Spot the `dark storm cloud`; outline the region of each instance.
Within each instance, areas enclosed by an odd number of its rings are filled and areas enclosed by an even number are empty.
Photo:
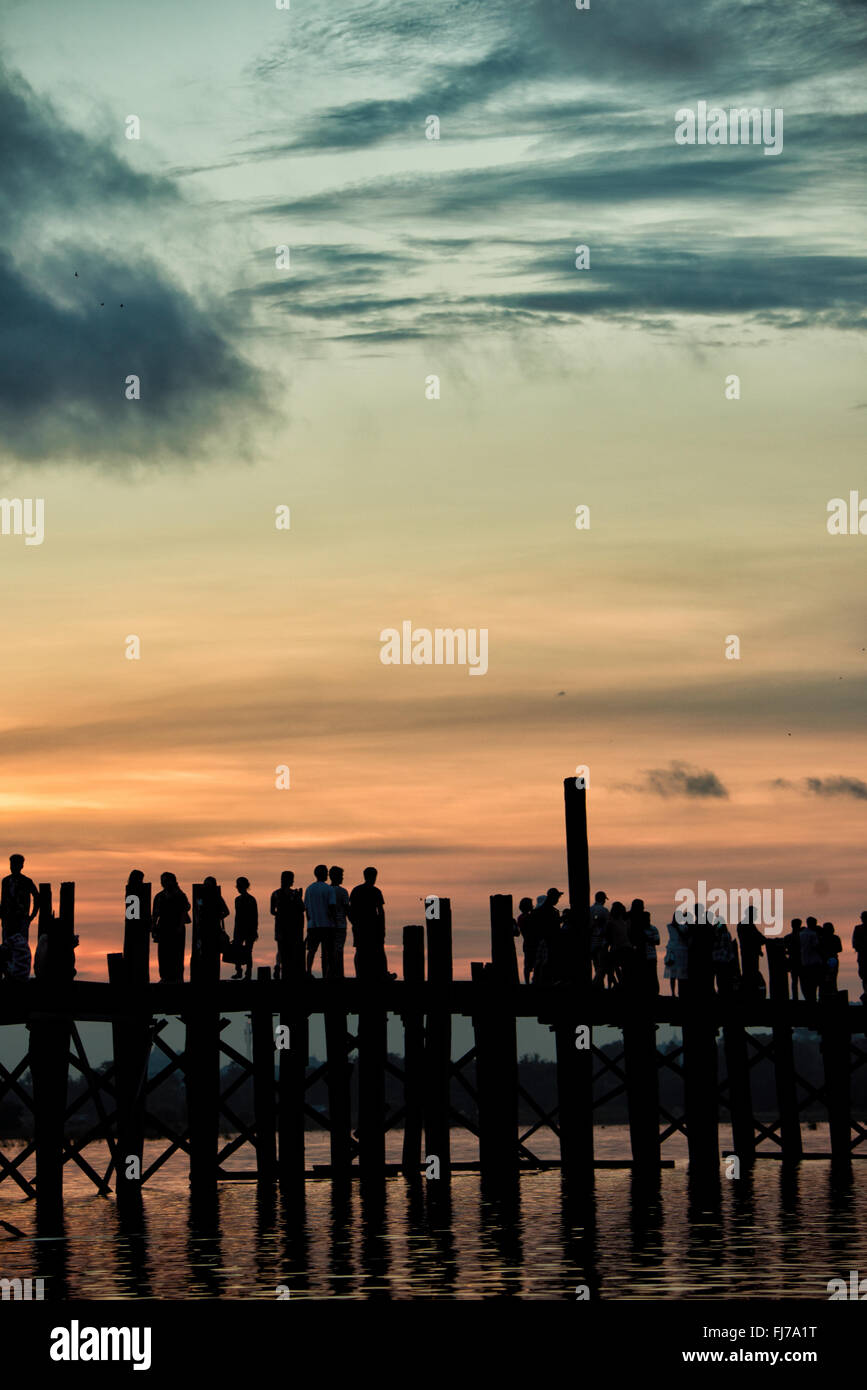
[[[263,131],[243,158],[301,157],[316,174],[307,195],[260,204],[258,210],[292,224],[351,223],[360,243],[372,232],[420,255],[419,269],[387,284],[386,262],[360,269],[364,295],[299,280],[293,288],[265,284],[248,292],[287,314],[321,322],[328,337],[408,339],[468,329],[546,328],[592,315],[666,332],[677,314],[719,315],[789,331],[815,325],[849,329],[864,327],[865,260],[825,236],[823,224],[862,202],[855,151],[864,147],[867,121],[853,100],[867,37],[867,7],[829,0],[674,6],[667,0],[628,0],[599,11],[579,12],[564,0],[489,0],[422,7],[400,0],[348,2],[337,19],[312,17],[285,47],[255,67],[257,81],[281,91],[281,120],[276,140]],[[702,100],[723,106],[785,106],[785,140],[779,156],[752,146],[679,146],[674,143],[675,110]],[[582,279],[569,258],[556,265],[550,237],[558,226],[568,229],[563,240],[592,246],[592,270]],[[431,287],[439,262],[464,257],[468,293]],[[432,160],[422,126],[428,113],[440,116],[448,167]],[[385,173],[368,152],[388,143],[409,157],[409,169]],[[526,244],[510,265],[502,258],[507,228]],[[357,176],[347,181],[344,162],[321,157],[343,151],[358,153]],[[470,142],[472,168],[453,167],[462,142]],[[297,110],[285,80],[300,78]],[[774,240],[757,238],[757,228],[776,224]],[[791,99],[795,81],[806,85]]]
[[[697,799],[716,798],[728,798],[728,792],[714,772],[700,770],[674,760],[667,769],[650,770],[646,774],[644,789],[662,797],[685,797]]]
[[[0,193],[0,228],[6,248],[0,253],[0,432],[5,450],[23,459],[48,462],[60,459],[157,461],[163,456],[189,456],[225,413],[255,399],[260,392],[253,372],[232,345],[243,318],[238,307],[197,302],[157,263],[135,254],[120,231],[107,248],[93,240],[96,227],[105,243],[115,211],[141,219],[163,215],[181,201],[173,183],[133,169],[115,154],[107,139],[91,138],[67,125],[55,109],[17,76],[0,65],[0,152],[5,170]],[[69,227],[61,243],[53,239],[50,251],[41,250],[42,222],[62,216]],[[130,374],[140,377],[141,400],[125,399],[125,381]]]
[[[805,780],[808,791],[812,794],[825,797],[846,797],[857,800],[867,801],[867,783],[857,778],[846,776],[837,776],[826,778],[809,777]]]

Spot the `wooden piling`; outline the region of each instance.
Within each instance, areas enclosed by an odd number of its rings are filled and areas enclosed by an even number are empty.
[[[140,1201],[143,1164],[145,1093],[152,1035],[151,1017],[142,1007],[141,993],[131,982],[131,963],[124,954],[112,953],[107,956],[109,981],[117,990],[118,1004],[112,1018],[112,1031],[115,1078],[116,1130],[117,1153],[115,1187],[119,1205],[134,1206]],[[141,967],[141,961],[134,958],[132,968]]]
[[[558,1102],[558,1125],[562,1177],[568,1188],[577,1191],[592,1186],[594,1177],[593,1078],[592,1027],[574,1007],[563,1011],[552,1027],[555,1037]]]
[[[691,1175],[701,1177],[712,1171],[718,1174],[719,1166],[717,1025],[714,1016],[716,1000],[713,989],[712,930],[708,923],[697,923],[695,933],[690,943],[688,989],[682,1000],[682,1028],[685,1118]]]
[[[565,821],[569,904],[570,908],[570,930],[566,943],[569,965],[568,976],[578,988],[582,1003],[589,995],[592,973],[590,949],[590,879],[587,822],[587,788],[576,786],[576,777],[569,777],[564,780]]]
[[[203,885],[197,884],[193,886],[193,948],[190,967],[189,1006],[185,1014],[186,1042],[184,1058],[190,1150],[190,1183],[196,1195],[204,1200],[216,1195],[217,1175],[217,1150],[219,1131],[220,1061],[220,1023],[217,991],[220,969],[220,939],[203,911]]]
[[[281,1046],[279,1050],[278,1093],[279,1153],[278,1164],[281,1192],[295,1200],[303,1199],[305,1178],[305,1132],[306,1074],[309,1058],[309,1025],[305,999],[306,991],[305,957],[303,931],[299,930],[296,938],[281,949],[282,965],[280,992],[280,1006]]]
[[[34,1136],[36,1159],[37,1225],[41,1233],[56,1232],[63,1226],[63,1172],[71,1024],[71,1017],[52,1012],[41,1016],[32,1016],[28,1022],[30,1067],[34,1107]],[[53,986],[70,984],[74,974],[74,883],[61,883],[59,918],[51,916],[51,885],[42,885],[46,892],[45,902],[40,901],[39,932],[44,928],[48,938],[44,979]]]
[[[427,911],[431,913],[427,920],[428,994],[429,998],[425,1037],[425,1163],[434,1158],[438,1159],[439,1179],[444,1185],[451,1180],[450,1132],[451,1048],[451,1018],[448,991],[453,979],[451,902],[449,898],[430,898]]]
[[[358,1018],[358,1129],[360,1177],[366,1186],[383,1179],[385,1170],[385,1067],[387,1052],[387,1012],[381,1004],[369,998],[370,992],[382,990],[382,981],[375,981],[368,985],[368,1003],[361,1005]]]
[[[420,1171],[424,1105],[425,1054],[424,1017],[421,1008],[410,1005],[403,1013],[404,1044],[404,1124],[401,1168],[405,1176],[417,1180]],[[423,985],[425,972],[425,928],[421,925],[408,925],[403,927],[403,980],[409,986],[415,987]]]
[[[802,1140],[800,1128],[793,1046],[792,1026],[789,1016],[789,995],[786,959],[786,945],[783,940],[766,938],[765,943],[769,980],[769,990],[772,1008],[773,1055],[782,1151],[784,1160],[797,1161],[802,1157]]]
[[[752,1103],[749,1061],[742,1001],[733,995],[726,1000],[727,1014],[723,1024],[723,1036],[732,1137],[732,1147],[742,1164],[752,1165],[755,1158],[755,1127]]]
[[[323,1010],[325,1030],[329,1108],[331,1175],[333,1180],[344,1181],[350,1176],[352,1157],[350,1081],[351,1069],[348,1057],[347,1016],[344,1004],[334,997],[335,991],[342,991],[342,983],[333,980],[322,987],[328,991]]]
[[[658,1173],[661,1158],[659,1132],[659,1083],[655,1025],[650,1003],[641,998],[630,1001],[630,1019],[623,1026],[624,1060],[627,1088],[627,1098],[631,1148],[634,1172]]]
[[[123,957],[126,963],[126,980],[132,988],[148,985],[150,977],[149,965],[150,957],[151,905],[151,883],[142,883],[136,891],[131,891],[125,899],[123,948]]]
[[[487,1186],[510,1186],[518,1175],[518,1079],[516,1022],[509,995],[518,982],[512,923],[512,900],[510,895],[496,895],[490,898],[492,961],[490,968],[474,964],[472,969],[479,1005],[473,1016],[476,1056],[481,1181]]]
[[[257,1000],[250,1015],[251,1021],[254,1103],[257,1166],[257,1180],[263,1185],[273,1183],[277,1167],[276,1133],[275,1074],[274,1062],[275,1042],[273,1019],[270,1003]],[[268,996],[271,977],[271,967],[257,967],[257,990]]]
[[[848,1169],[851,1164],[851,1098],[850,1094],[851,1042],[847,991],[839,991],[835,997],[820,1002],[819,1010],[821,1045],[824,1075],[824,1092],[830,1133],[832,1164],[836,1170]]]

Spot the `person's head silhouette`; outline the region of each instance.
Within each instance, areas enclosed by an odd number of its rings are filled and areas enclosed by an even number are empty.
[[[329,877],[332,884],[336,886],[342,884],[344,875],[344,871],[342,867],[333,865],[329,871]]]
[[[328,876],[328,870],[327,866],[323,864],[320,864],[314,867],[314,876],[317,881],[324,882]]]
[[[239,877],[236,881],[236,887],[238,891],[242,895],[246,893],[250,886],[249,880],[245,877]]]
[[[365,883],[372,885],[376,882],[378,870],[374,867],[366,867],[363,872],[363,876]]]
[[[281,889],[286,890],[291,889],[294,883],[294,872],[289,870],[281,872]]]
[[[161,874],[160,879],[161,885],[163,889],[170,889],[177,886],[176,876],[172,872],[166,871]]]
[[[9,859],[10,869],[13,875],[17,875],[20,874],[23,868],[25,860],[23,855],[17,854],[12,854]]]

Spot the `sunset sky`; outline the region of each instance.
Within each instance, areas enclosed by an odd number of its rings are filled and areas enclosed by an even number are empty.
[[[45,498],[45,543],[1,535],[0,849],[23,852],[35,880],[76,880],[80,975],[103,978],[105,952],[119,947],[126,872],[174,870],[184,886],[214,872],[228,900],[243,872],[264,914],[283,867],[307,884],[317,861],[343,864],[349,888],[373,862],[386,898],[392,970],[398,968],[401,924],[421,920],[424,894],[452,896],[457,974],[488,955],[487,895],[565,888],[562,778],[588,764],[592,887],[627,900],[643,895],[661,927],[680,887],[783,888],[786,914],[834,920],[847,945],[842,985],[855,984],[850,930],[867,901],[863,854],[867,821],[865,537],[828,535],[827,502],[857,489],[865,496],[865,9],[844,1],[683,5],[636,0],[578,10],[567,0],[369,0],[119,5],[112,0],[4,4],[0,104],[0,485],[4,497]],[[783,108],[784,148],[676,145],[674,111],[698,103]],[[487,628],[489,670],[381,664],[381,629]],[[273,933],[265,924],[255,960],[273,963]],[[127,375],[140,376],[141,400],[124,398]],[[590,269],[575,269],[576,245],[590,246]],[[291,507],[291,530],[275,529],[278,506]],[[590,507],[590,529],[575,529],[577,505]],[[740,660],[725,659],[728,636],[740,637]],[[740,376],[740,400],[725,398],[729,375]],[[280,764],[292,770],[289,790],[274,786]],[[140,660],[125,658],[128,636],[140,638]]]

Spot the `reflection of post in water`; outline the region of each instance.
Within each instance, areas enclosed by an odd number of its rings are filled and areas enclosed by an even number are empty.
[[[384,1184],[362,1182],[360,1195],[361,1219],[360,1263],[361,1267],[361,1291],[368,1299],[391,1300],[391,1291],[389,1277],[389,1241],[385,1238],[387,1225],[386,1218],[387,1211]]]
[[[70,1297],[68,1278],[68,1249],[65,1218],[61,1218],[59,1225],[54,1225],[51,1238],[36,1239],[32,1244],[33,1257],[36,1277],[44,1279],[44,1300],[54,1302],[66,1302]],[[37,1218],[37,1233],[39,1228]]]
[[[709,1270],[720,1271],[724,1262],[723,1226],[719,1167],[714,1171],[701,1168],[695,1169],[691,1162],[687,1177],[687,1218],[688,1234],[686,1250],[686,1263],[698,1284],[699,1280],[706,1282]]]
[[[661,1263],[663,1252],[662,1236],[664,1219],[659,1169],[649,1175],[634,1167],[631,1171],[629,1210],[633,1252],[649,1258],[649,1263]]]
[[[561,1227],[564,1263],[566,1268],[566,1298],[577,1298],[576,1288],[580,1289],[580,1297],[595,1300],[600,1297],[601,1283],[598,1268],[598,1253],[596,1199],[594,1189],[589,1187],[581,1191],[563,1174],[561,1180]]]
[[[349,1182],[331,1182],[331,1214],[329,1235],[330,1253],[330,1289],[333,1296],[348,1296],[354,1292],[352,1250],[353,1219],[351,1186]]]
[[[187,1286],[191,1293],[198,1288],[204,1296],[219,1298],[223,1296],[225,1284],[222,1269],[220,1229],[219,1197],[216,1190],[198,1191],[191,1187],[189,1207],[187,1246],[189,1272]]]
[[[429,1284],[436,1274],[435,1286],[436,1291],[451,1295],[457,1290],[458,1272],[456,1249],[452,1227],[453,1215],[451,1192],[444,1184],[425,1180],[425,1229],[430,1241],[428,1256],[421,1277]]]
[[[279,1278],[276,1283],[288,1287],[291,1296],[309,1291],[310,1287],[310,1239],[303,1204],[299,1207],[297,1201],[291,1200],[283,1204],[279,1228],[280,1233]]]
[[[266,1186],[258,1182],[256,1188],[255,1239],[253,1255],[256,1272],[256,1286],[273,1290],[281,1282],[279,1277],[281,1272],[275,1246],[271,1239],[277,1223],[277,1192],[276,1185]]]
[[[148,1229],[143,1203],[125,1205],[119,1202],[117,1206],[117,1239],[120,1257],[117,1262],[120,1269],[126,1273],[123,1290],[124,1294],[136,1298],[153,1298],[151,1267],[148,1251]]]
[[[521,1215],[520,1190],[517,1181],[508,1191],[500,1187],[486,1194],[482,1189],[480,1205],[480,1225],[482,1233],[487,1235],[499,1254],[501,1276],[499,1292],[504,1295],[522,1296],[523,1252],[520,1224]]]

